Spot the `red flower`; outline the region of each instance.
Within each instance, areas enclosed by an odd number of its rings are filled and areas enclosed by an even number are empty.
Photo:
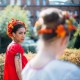
[[[48,34],[52,33],[52,29],[41,29],[38,31],[38,34],[50,33]]]
[[[70,31],[78,29],[73,25],[69,25],[68,28],[69,32]]]
[[[56,32],[58,37],[65,37],[66,33],[66,32],[63,25],[59,25],[57,28]]]
[[[12,21],[8,23],[8,26],[7,33],[9,37],[12,37],[12,29],[13,29],[15,25],[19,23],[19,24],[23,24],[25,26],[25,24],[21,21],[12,19]],[[25,28],[26,28],[27,27],[25,27]]]

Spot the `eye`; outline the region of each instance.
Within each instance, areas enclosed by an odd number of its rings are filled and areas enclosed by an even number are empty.
[[[22,32],[19,32],[19,34],[22,34]]]
[[[26,32],[23,33],[26,34]]]

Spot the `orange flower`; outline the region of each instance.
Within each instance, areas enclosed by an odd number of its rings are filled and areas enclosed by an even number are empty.
[[[7,25],[10,27],[8,28],[13,28],[13,25],[11,24]]]
[[[68,28],[69,31],[78,29],[73,25],[69,25]]]
[[[65,37],[66,33],[66,32],[63,25],[59,25],[57,28],[56,32],[58,37]]]
[[[52,29],[41,29],[38,31],[38,34],[50,33],[48,34],[52,33]]]
[[[12,37],[12,29],[13,29],[15,25],[19,23],[19,24],[23,24],[25,28],[26,28],[24,23],[21,21],[12,19],[12,21],[8,23],[7,32],[8,36],[11,37]]]
[[[36,21],[35,26],[38,31],[41,27],[43,23],[43,19],[41,18],[40,18]]]
[[[35,26],[36,27],[40,27],[41,25],[40,21],[38,21],[40,20],[36,21]]]

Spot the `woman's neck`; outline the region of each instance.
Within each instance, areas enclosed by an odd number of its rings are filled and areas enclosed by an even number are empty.
[[[60,44],[60,40],[57,40],[57,42],[53,41],[55,42],[44,42],[43,40],[39,40],[37,44],[37,51],[38,51],[36,56],[32,59],[31,63],[31,67],[32,66],[36,68],[39,68],[45,66],[45,65],[53,60],[59,59],[59,58],[62,54],[63,48]]]
[[[55,47],[54,49],[55,45],[54,47],[52,43],[51,45],[46,44],[46,45],[43,43],[40,44],[39,42],[38,47],[39,50],[38,51],[38,56],[45,57],[52,59],[55,59],[57,55],[59,52]]]
[[[11,42],[15,43],[20,44],[18,41],[14,40]]]
[[[39,57],[40,55],[44,57],[44,56],[56,59],[60,57],[63,53],[63,49],[61,45],[60,44],[60,40],[59,40],[56,42],[45,42],[41,40],[39,40],[38,43],[38,53]]]
[[[54,51],[55,50],[49,47],[50,46],[46,47],[48,46],[38,45],[40,46],[39,50],[37,54],[31,61],[31,66],[34,68],[41,68],[45,66],[47,64],[53,60],[57,59],[56,58],[56,55]]]

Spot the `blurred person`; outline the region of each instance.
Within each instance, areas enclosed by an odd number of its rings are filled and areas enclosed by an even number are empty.
[[[21,73],[23,68],[24,68],[28,61],[26,58],[23,53],[24,53],[24,49],[22,47],[20,43],[22,43],[23,42],[26,35],[26,27],[24,23],[22,21],[13,19],[8,23],[7,29],[7,33],[8,35],[12,40],[12,41],[8,46],[6,52],[6,57],[4,67],[4,71],[3,80],[22,80],[22,78]]]
[[[35,25],[35,28],[37,33],[39,37],[39,39],[37,45],[37,53],[35,57],[26,65],[22,72],[22,80],[80,80],[80,69],[77,65],[70,62],[65,61],[58,59],[63,55],[64,51],[64,50],[67,46],[68,41],[69,39],[69,35],[72,30],[76,30],[76,28],[73,24],[72,22],[72,18],[70,17],[68,12],[60,10],[61,9],[53,8],[50,8],[43,10],[40,12],[40,16],[38,20]]]

